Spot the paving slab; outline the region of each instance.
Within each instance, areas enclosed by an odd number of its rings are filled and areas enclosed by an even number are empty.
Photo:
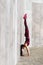
[[[21,55],[20,60],[17,64],[18,65],[43,65],[43,47],[36,47],[38,48],[33,47],[35,48],[30,48],[30,56],[27,56],[25,55],[26,56],[22,56]]]

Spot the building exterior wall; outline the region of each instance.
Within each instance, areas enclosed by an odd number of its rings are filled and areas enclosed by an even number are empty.
[[[30,36],[30,47],[37,46],[35,47],[39,46],[42,46],[43,44],[43,40],[42,42],[43,38],[43,34],[42,36],[43,32],[43,28],[42,24],[43,26],[42,20],[43,22],[43,1],[41,0],[27,0],[24,7],[25,7],[25,11],[27,14],[28,15],[27,22],[29,29],[30,34],[29,32]],[[24,26],[22,22],[22,35],[24,34]],[[23,44],[24,40],[24,36],[22,36],[22,42]],[[37,20],[37,25],[36,23]],[[38,22],[39,20],[39,24]],[[37,30],[38,28],[38,32]],[[34,28],[34,26],[35,26],[35,27]],[[39,33],[36,33],[37,32]]]
[[[24,9],[24,1],[22,0],[17,0],[17,53],[18,57],[17,55],[18,61],[20,60],[20,46],[22,42],[22,37],[23,39],[22,34],[22,22],[24,21],[22,21]]]
[[[5,11],[6,7],[6,1],[5,0],[3,1],[1,0],[0,3],[0,65],[6,64],[5,63],[5,54],[6,56],[5,51],[5,23],[6,19],[5,21],[6,15],[6,9]]]
[[[17,6],[16,8],[17,4],[16,5],[17,1],[11,0],[0,0],[0,65],[15,65],[17,62],[17,16],[16,18],[17,14],[17,9],[16,11]],[[14,6],[15,6],[15,7],[14,8]],[[14,14],[14,15],[13,16],[13,14]],[[16,26],[15,27],[15,25],[16,25]]]
[[[43,45],[43,3],[32,3],[32,34],[33,32],[32,37],[33,41],[32,45],[35,46],[39,46]]]

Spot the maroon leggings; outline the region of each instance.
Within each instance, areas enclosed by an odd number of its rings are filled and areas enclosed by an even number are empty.
[[[26,38],[25,43],[27,43],[27,47],[30,43],[30,42],[29,38]]]

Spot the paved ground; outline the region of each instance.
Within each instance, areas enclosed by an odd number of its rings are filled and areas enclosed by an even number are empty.
[[[40,48],[31,48],[30,51],[30,57],[28,56],[24,56],[20,57],[20,60],[17,65],[43,65],[43,47],[38,47]]]

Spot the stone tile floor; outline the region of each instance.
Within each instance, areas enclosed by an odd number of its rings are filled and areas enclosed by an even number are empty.
[[[30,56],[25,56],[27,55],[20,57],[20,61],[16,64],[19,65],[43,65],[43,47],[40,47],[36,48],[30,48]]]

